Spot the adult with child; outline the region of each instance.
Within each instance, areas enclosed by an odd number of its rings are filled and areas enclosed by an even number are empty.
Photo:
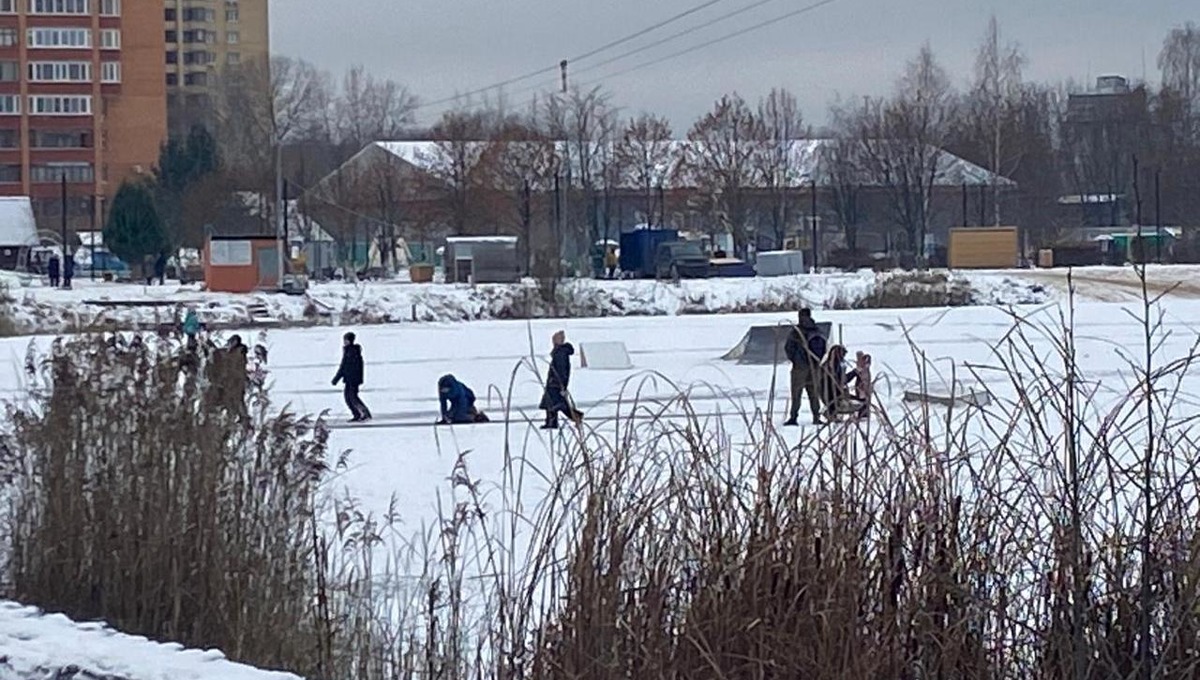
[[[784,426],[797,426],[802,394],[807,396],[813,424],[822,425],[819,385],[819,375],[826,350],[826,341],[813,318],[811,310],[806,308],[799,311],[797,324],[790,333],[785,345],[785,356],[791,362],[790,383],[790,412]]]
[[[828,420],[835,420],[841,415],[852,415],[857,418],[869,416],[870,400],[870,356],[858,351],[854,368],[848,370],[845,365],[847,356],[847,349],[840,344],[830,347],[820,373],[821,395],[825,405],[825,415]],[[852,382],[855,388],[853,392],[848,388]]]

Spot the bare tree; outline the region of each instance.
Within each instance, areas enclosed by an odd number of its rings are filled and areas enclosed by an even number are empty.
[[[763,135],[761,124],[744,100],[736,94],[724,96],[716,102],[713,109],[694,124],[688,134],[689,144],[686,162],[686,172],[689,178],[700,190],[712,218],[711,231],[722,230],[732,235],[735,253],[745,255],[749,237],[749,193],[758,178],[757,158],[760,152]]]
[[[1178,93],[1187,104],[1189,117],[1200,115],[1200,29],[1192,21],[1183,26],[1173,29],[1166,38],[1157,61],[1159,67],[1162,72],[1163,86]]]
[[[485,118],[476,112],[450,111],[445,114],[432,130],[432,136],[436,144],[436,149],[428,159],[424,159],[433,175],[444,183],[445,200],[444,204],[446,220],[453,234],[471,234],[477,231],[476,219],[478,215],[476,192],[480,187],[478,170],[480,162],[487,150],[490,135]]]
[[[994,226],[1001,226],[1001,177],[1010,174],[1020,162],[1021,151],[1018,140],[1006,138],[1014,117],[1022,102],[1022,69],[1026,59],[1017,45],[1002,45],[998,20],[992,15],[985,36],[976,57],[975,76],[968,104],[968,114],[974,134],[988,149],[988,167],[992,173],[992,200]]]
[[[560,160],[556,143],[537,127],[535,117],[531,115],[527,120],[509,122],[495,134],[485,163],[493,198],[487,205],[497,221],[519,237],[519,245],[528,271],[541,278],[555,276],[558,253],[548,246],[555,241],[550,231],[549,206],[554,187],[554,179],[560,169]]]
[[[625,126],[615,147],[616,164],[623,169],[640,194],[641,209],[648,227],[652,228],[663,223],[662,213],[665,207],[657,204],[656,196],[661,194],[663,188],[674,171],[677,158],[671,125],[666,118],[644,113],[629,120]],[[659,217],[656,223],[656,206]]]
[[[335,123],[339,142],[353,153],[374,141],[399,139],[415,122],[416,97],[405,87],[389,79],[378,79],[366,72],[363,66],[357,65],[349,70],[342,79],[341,91],[334,107]]]
[[[328,75],[307,62],[275,55],[269,62],[253,61],[226,69],[218,89],[220,120],[217,135],[225,161],[233,174],[243,186],[265,193],[272,184],[275,156],[280,146],[309,139],[328,139],[331,133],[325,126],[333,99],[331,81]]]
[[[763,139],[762,147],[757,157],[758,173],[766,187],[770,198],[772,228],[775,246],[782,248],[792,219],[790,199],[794,186],[800,182],[797,153],[799,141],[806,133],[801,113],[794,95],[785,89],[772,89],[768,96],[759,102],[758,118]]]
[[[915,256],[918,262],[924,263],[924,242],[929,226],[933,190],[941,168],[952,109],[952,93],[947,74],[937,63],[928,43],[908,65],[897,86],[897,92],[891,100],[867,99],[857,118],[856,126],[865,171],[885,188],[896,220],[906,238],[905,251]]]
[[[831,191],[833,210],[843,231],[846,249],[853,253],[859,253],[860,196],[864,185],[870,182],[860,136],[858,113],[835,106],[831,110],[830,116],[834,133],[832,138],[824,142],[819,148],[817,162],[818,171]]]
[[[586,90],[575,87],[565,94],[548,96],[543,103],[543,125],[552,137],[562,142],[563,173],[562,185],[566,187],[564,251],[577,259],[586,255],[599,230],[597,191],[605,186],[605,174],[612,156],[605,151],[605,146],[611,144],[616,127],[616,109],[611,105],[610,96],[599,87]]]

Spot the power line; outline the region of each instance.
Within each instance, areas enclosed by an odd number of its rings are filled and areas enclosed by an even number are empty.
[[[701,3],[650,26],[634,33],[604,45],[568,59],[568,62],[581,61],[640,37],[723,1],[724,0],[706,0]],[[461,99],[504,87],[553,72],[560,68],[559,64],[550,66],[463,93],[421,104],[414,108],[415,111],[454,102]]]
[[[777,0],[757,0],[757,1],[692,27],[683,30],[662,39],[625,52],[575,71],[576,74],[591,71],[665,44],[699,31]]]
[[[584,84],[591,84],[623,75],[701,50],[775,24],[835,3],[839,0],[823,0],[776,17],[697,45],[611,73],[589,81]]]

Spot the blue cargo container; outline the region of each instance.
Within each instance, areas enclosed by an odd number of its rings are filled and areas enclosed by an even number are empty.
[[[619,266],[624,276],[638,278],[653,278],[655,274],[655,255],[660,244],[679,240],[679,232],[673,229],[649,229],[621,233],[620,240]]]

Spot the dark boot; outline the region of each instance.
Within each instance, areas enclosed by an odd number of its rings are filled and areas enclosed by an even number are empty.
[[[543,430],[554,430],[559,429],[557,413],[555,412],[548,412],[544,424],[541,428]]]

